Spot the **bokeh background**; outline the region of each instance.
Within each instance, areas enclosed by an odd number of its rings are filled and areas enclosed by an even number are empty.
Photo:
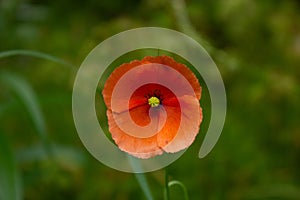
[[[174,29],[183,32],[199,41],[207,50],[218,65],[226,87],[228,102],[228,112],[223,132],[217,144],[211,153],[203,159],[198,159],[197,154],[203,140],[209,119],[205,117],[200,133],[194,143],[182,157],[168,167],[171,180],[179,180],[186,186],[190,199],[202,199],[209,200],[222,199],[235,200],[242,199],[251,200],[274,199],[278,200],[293,199],[300,199],[300,105],[300,2],[296,0],[279,1],[275,0],[200,0],[126,0],[89,0],[83,1],[71,0],[0,0],[0,200],[21,199],[31,200],[50,199],[62,200],[67,199],[89,200],[100,199],[126,200],[146,198],[133,174],[122,173],[104,166],[90,155],[80,141],[73,122],[71,100],[73,83],[76,72],[86,55],[100,42],[115,34],[128,29],[146,26],[156,26]],[[163,199],[164,181],[164,169],[154,172],[145,174],[154,199]],[[170,189],[171,199],[183,199],[182,192],[179,187],[175,186]],[[209,97],[204,96],[200,103],[204,106],[209,104]],[[202,107],[209,114],[209,108]]]

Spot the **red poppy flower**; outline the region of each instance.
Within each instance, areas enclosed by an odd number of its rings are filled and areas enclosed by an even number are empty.
[[[109,130],[115,143],[121,150],[139,158],[149,158],[163,153],[164,152],[173,153],[184,149],[191,145],[199,131],[200,124],[202,120],[202,110],[199,103],[201,95],[201,88],[195,75],[184,65],[167,56],[160,56],[154,57],[148,56],[140,61],[136,60],[129,63],[123,64],[114,70],[107,80],[102,92],[107,109],[107,114],[109,126]]]

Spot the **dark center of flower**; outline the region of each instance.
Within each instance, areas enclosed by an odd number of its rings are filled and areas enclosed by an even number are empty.
[[[148,100],[148,104],[152,107],[156,107],[160,105],[160,99],[154,96],[150,97]]]

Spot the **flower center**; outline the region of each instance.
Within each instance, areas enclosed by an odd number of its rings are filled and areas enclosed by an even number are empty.
[[[148,99],[148,103],[151,107],[155,107],[159,106],[160,102],[159,98],[158,98],[154,96]]]

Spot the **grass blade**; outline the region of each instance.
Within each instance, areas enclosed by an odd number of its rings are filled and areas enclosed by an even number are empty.
[[[22,193],[21,180],[19,172],[18,172],[14,156],[11,150],[8,145],[8,143],[2,133],[0,133],[0,199],[6,200],[21,200],[22,198]]]
[[[61,59],[51,55],[35,51],[29,50],[10,50],[6,51],[0,52],[0,59],[3,58],[13,56],[21,55],[34,57],[44,59],[58,63],[73,68],[75,66]]]
[[[50,154],[51,151],[49,143],[47,137],[45,121],[37,100],[37,98],[34,92],[30,86],[25,80],[18,76],[7,72],[1,72],[0,77],[0,81],[1,81],[8,87],[19,97],[26,107],[31,117],[35,127],[39,135],[39,136],[44,144],[47,152]]]
[[[150,189],[148,184],[144,173],[135,173],[135,176],[137,180],[145,195],[148,200],[153,200],[153,197],[152,197]]]
[[[135,173],[135,176],[143,192],[148,200],[153,200],[153,198],[151,193],[150,188],[146,179],[146,177],[144,173]],[[140,164],[138,159],[131,156],[128,156],[128,158],[132,166],[135,171],[142,171],[142,168]]]

